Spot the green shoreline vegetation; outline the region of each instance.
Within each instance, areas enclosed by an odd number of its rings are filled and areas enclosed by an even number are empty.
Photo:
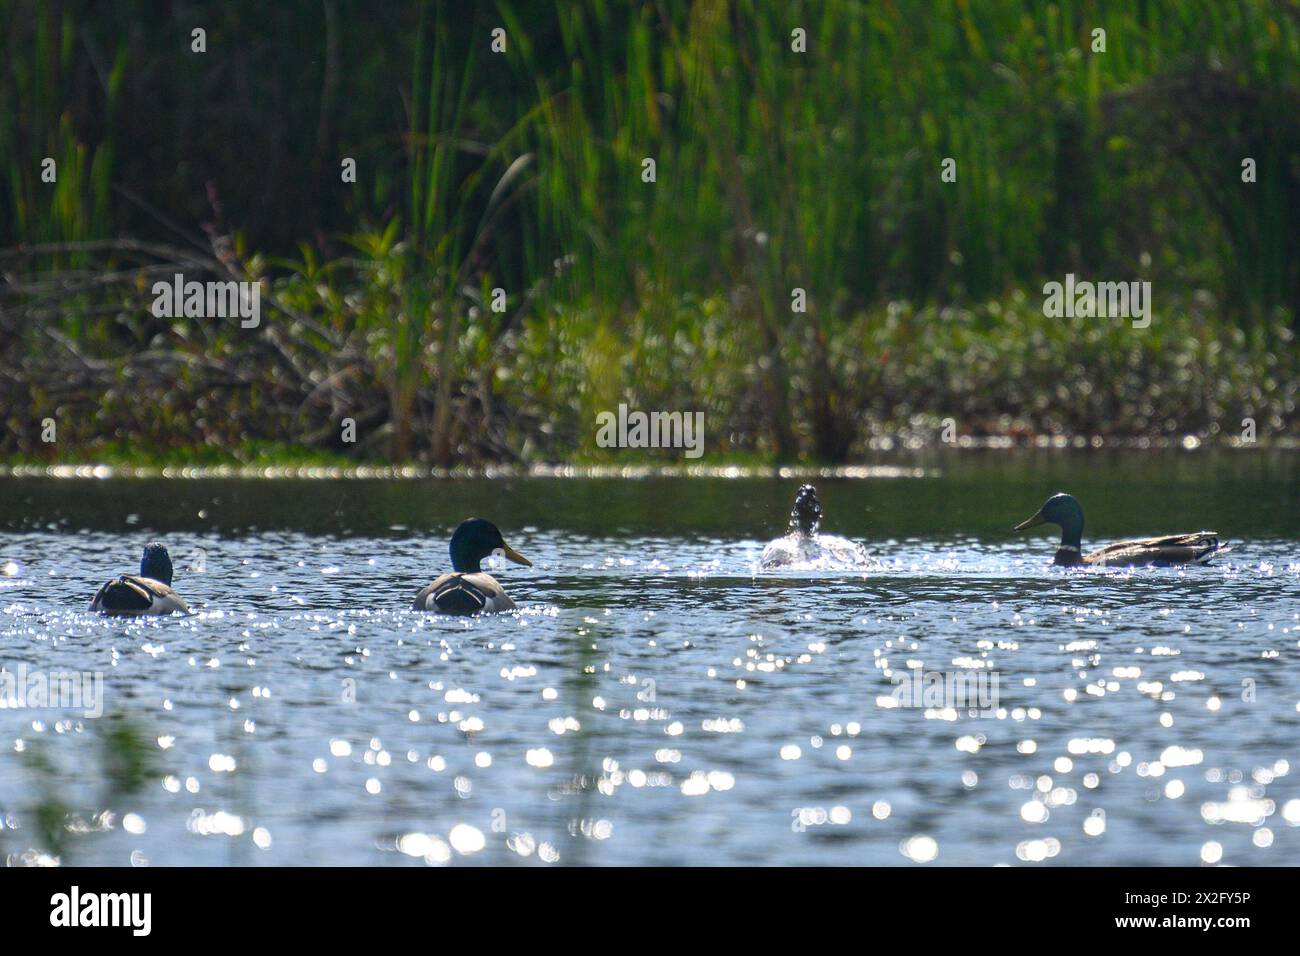
[[[1249,419],[1260,444],[1295,442],[1300,330],[1300,15],[1294,2],[1019,2],[584,2],[541,11],[520,3],[368,6],[359,2],[205,11],[206,52],[193,52],[189,20],[153,16],[149,4],[0,0],[7,50],[0,76],[0,153],[12,160],[0,194],[0,460],[21,463],[348,465],[416,461],[439,467],[494,463],[679,461],[682,450],[597,449],[596,414],[618,408],[705,413],[704,462],[862,461],[881,443],[933,443],[949,418],[960,436],[1239,441]],[[1044,316],[1042,287],[1069,274],[1096,282],[1151,282],[1153,321]],[[153,315],[152,285],[185,280],[261,282],[261,321]],[[42,182],[44,158],[56,160],[57,182]],[[356,160],[356,182],[343,182],[344,159]]]

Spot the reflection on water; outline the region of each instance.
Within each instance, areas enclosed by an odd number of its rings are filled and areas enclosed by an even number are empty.
[[[977,460],[939,478],[821,483],[826,530],[865,543],[882,566],[865,573],[751,572],[765,542],[784,532],[791,487],[780,481],[262,483],[0,481],[0,658],[6,675],[101,672],[106,716],[0,705],[0,852],[15,862],[210,864],[306,863],[739,864],[1297,864],[1300,860],[1300,769],[1293,770],[1300,719],[1300,534],[1290,461],[1186,467],[1188,460],[1120,459],[1107,476],[1063,457],[1042,461]],[[1215,526],[1238,550],[1204,568],[1066,571],[1048,566],[1054,543],[1046,536],[1011,536],[1009,526],[1058,486],[1075,492],[1089,511],[1085,540]],[[493,619],[441,619],[406,610],[413,592],[446,567],[449,529],[471,512],[492,517],[536,567],[498,569],[522,613]],[[157,535],[171,546],[178,590],[199,613],[187,618],[123,621],[84,612],[97,584],[138,562],[140,544]],[[951,699],[953,679],[996,676],[997,704]]]

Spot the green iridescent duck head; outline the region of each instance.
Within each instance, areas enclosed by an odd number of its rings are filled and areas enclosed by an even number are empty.
[[[1059,526],[1062,532],[1061,546],[1077,549],[1081,548],[1081,539],[1084,522],[1084,512],[1078,501],[1071,495],[1064,493],[1058,493],[1048,498],[1044,504],[1034,515],[1017,525],[1013,530],[1020,531],[1042,524],[1053,524]]]

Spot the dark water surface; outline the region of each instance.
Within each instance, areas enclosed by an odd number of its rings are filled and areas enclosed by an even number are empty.
[[[7,706],[0,682],[0,854],[12,863],[299,864],[820,864],[1300,864],[1300,471],[1295,454],[951,453],[922,460],[926,478],[820,480],[827,531],[864,542],[881,568],[753,575],[764,542],[782,533],[797,478],[747,478],[338,481],[0,479],[0,674],[102,673],[105,717],[90,720],[77,710]],[[1068,572],[1050,567],[1050,530],[1010,534],[1054,490],[1071,490],[1088,510],[1085,547],[1121,537],[1216,528],[1236,549],[1208,568]],[[534,568],[505,567],[498,576],[523,608],[517,615],[471,620],[434,618],[407,610],[414,591],[446,568],[449,530],[471,513],[494,519]],[[136,567],[144,541],[167,542],[177,565],[176,587],[198,614],[128,622],[89,615],[85,604],[106,577]],[[913,673],[996,683],[997,701],[908,700],[894,681]]]

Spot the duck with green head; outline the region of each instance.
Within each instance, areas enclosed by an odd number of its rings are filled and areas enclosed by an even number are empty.
[[[1048,498],[1038,512],[1015,527],[1017,532],[1042,524],[1056,524],[1061,530],[1061,537],[1053,563],[1062,566],[1165,566],[1206,563],[1216,555],[1230,550],[1230,546],[1220,546],[1216,532],[1206,531],[1123,541],[1111,544],[1084,555],[1082,551],[1081,541],[1084,524],[1084,512],[1078,501],[1070,494],[1058,493]]]
[[[184,600],[172,589],[173,567],[168,551],[162,544],[154,542],[146,545],[143,552],[139,575],[122,575],[102,585],[91,601],[90,610],[106,614],[127,616],[158,615],[176,613],[189,613],[190,609]]]
[[[450,550],[453,572],[440,576],[417,593],[412,609],[450,615],[467,615],[512,611],[517,607],[494,577],[481,569],[482,559],[498,553],[515,563],[531,567],[530,561],[506,544],[499,529],[489,521],[472,517],[462,522],[454,532],[450,544]]]

